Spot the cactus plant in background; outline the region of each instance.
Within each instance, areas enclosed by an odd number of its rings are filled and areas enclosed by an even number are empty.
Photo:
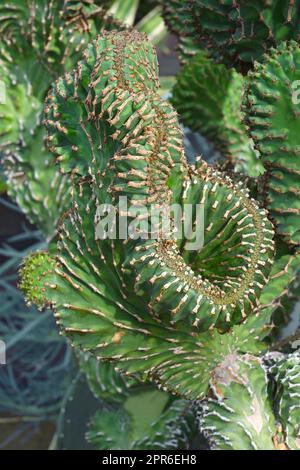
[[[4,163],[5,171],[8,182],[8,193],[17,202],[29,219],[39,227],[48,239],[54,234],[60,216],[68,206],[68,185],[55,167],[52,155],[44,147],[44,129],[41,123],[44,99],[52,82],[67,70],[71,70],[77,62],[80,52],[92,38],[96,37],[103,29],[126,29],[127,25],[119,21],[127,19],[126,12],[118,2],[114,2],[110,14],[108,10],[112,3],[110,0],[77,1],[69,0],[51,1],[20,0],[5,3],[0,6],[0,78],[6,89],[6,100],[1,105],[0,140],[0,156]],[[146,31],[151,27],[154,39],[158,41],[164,37],[164,30],[159,8],[153,9],[149,7],[148,15],[142,19],[136,27]],[[138,2],[128,2],[127,7],[131,3],[136,4],[131,20],[132,24],[138,7]]]
[[[172,102],[184,124],[193,130],[199,132],[214,143],[215,147],[233,166],[235,170],[242,172],[249,176],[259,176],[263,171],[263,166],[259,160],[255,151],[252,139],[248,138],[241,109],[244,79],[242,75],[232,69],[228,69],[222,64],[216,64],[202,51],[190,60],[179,74],[173,90]]]
[[[253,71],[249,76],[249,82],[245,95],[245,105],[247,121],[249,131],[261,156],[262,161],[266,167],[264,196],[271,215],[277,227],[278,232],[292,245],[300,245],[300,228],[299,224],[300,204],[299,194],[300,176],[299,170],[300,142],[299,136],[300,122],[299,106],[293,98],[294,91],[293,86],[300,78],[300,52],[298,44],[294,42],[281,44],[277,49],[272,49],[264,59],[262,63],[256,63]]]
[[[300,5],[294,0],[240,0],[236,1],[230,0],[223,1],[209,0],[205,1],[197,0],[171,0],[167,2],[161,1],[164,13],[164,17],[171,30],[175,32],[179,37],[189,37],[190,46],[186,49],[189,53],[192,48],[207,49],[212,58],[219,62],[241,69],[248,68],[254,60],[260,60],[265,52],[282,41],[291,39],[298,40],[300,32]]]
[[[68,196],[68,188],[63,177],[57,173],[52,157],[44,147],[44,130],[41,124],[41,118],[45,96],[53,80],[67,69],[72,68],[82,47],[103,27],[121,27],[117,21],[107,15],[106,9],[110,2],[101,1],[89,2],[81,2],[65,0],[58,2],[20,0],[19,2],[5,3],[0,6],[0,24],[1,38],[0,69],[1,79],[6,89],[6,100],[1,106],[0,142],[1,158],[5,160],[6,174],[8,181],[8,194],[16,200],[29,219],[40,227],[46,237],[51,238],[55,230],[60,214],[67,208]]]

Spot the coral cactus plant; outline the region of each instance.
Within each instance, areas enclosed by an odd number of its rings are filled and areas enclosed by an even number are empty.
[[[285,40],[298,40],[300,32],[300,4],[294,0],[227,0],[223,1],[209,0],[205,1],[197,0],[171,0],[161,2],[164,9],[164,16],[171,29],[179,36],[189,38],[189,51],[194,48],[207,49],[212,57],[216,60],[238,68],[246,68],[255,60],[260,60],[265,52],[270,48]]]
[[[281,258],[269,281],[274,255],[274,232],[266,210],[250,197],[247,189],[199,159],[191,167],[186,161],[176,114],[171,106],[159,98],[156,54],[146,37],[136,32],[106,32],[89,45],[76,69],[58,80],[49,93],[45,108],[48,149],[55,155],[57,164],[72,184],[72,204],[61,221],[57,242],[49,251],[35,254],[27,259],[22,269],[22,288],[30,301],[51,307],[63,332],[69,337],[74,347],[92,353],[97,360],[109,360],[123,375],[158,384],[165,389],[185,399],[204,400],[200,414],[200,425],[216,448],[253,449],[299,448],[297,437],[287,440],[287,415],[272,406],[280,400],[289,408],[288,395],[277,387],[279,397],[270,392],[269,385],[279,377],[265,358],[269,345],[264,341],[272,326],[272,314],[283,292],[295,277],[294,258]],[[204,245],[192,251],[188,237],[176,239],[174,219],[169,216],[170,227],[167,239],[162,236],[162,222],[157,223],[158,230],[148,240],[141,237],[101,237],[100,205],[116,207],[120,196],[126,197],[131,207],[143,206],[148,216],[154,203],[165,211],[171,203],[201,205],[204,211]],[[132,211],[118,211],[119,217],[128,216],[129,226],[135,219]],[[119,219],[113,230],[121,229]],[[292,358],[297,364],[298,356],[294,353]],[[193,213],[192,224],[197,224]]]

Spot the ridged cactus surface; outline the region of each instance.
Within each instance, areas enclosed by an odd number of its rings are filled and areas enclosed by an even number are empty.
[[[39,227],[48,239],[54,235],[60,215],[67,209],[70,197],[68,193],[69,187],[65,178],[61,176],[55,166],[53,156],[45,149],[44,142],[45,131],[41,123],[45,96],[52,82],[61,74],[74,67],[82,49],[105,25],[107,29],[115,27],[121,28],[120,24],[107,15],[106,11],[109,1],[86,1],[82,2],[65,0],[56,1],[18,0],[13,2],[3,2],[0,6],[0,30],[1,36],[0,59],[0,79],[6,91],[5,101],[0,103],[0,156],[8,182],[8,193],[17,202],[29,219]]]
[[[283,424],[283,428],[287,445],[289,449],[300,450],[300,355],[298,351],[297,353],[286,355],[281,355],[275,356],[271,370],[271,372],[277,385],[275,400],[275,405],[279,418]]]
[[[260,60],[263,54],[271,47],[284,40],[300,40],[300,4],[292,0],[276,0],[272,1],[266,0],[227,0],[223,1],[215,0],[171,0],[167,2],[162,1],[165,19],[171,30],[180,36],[191,38],[196,47],[209,50],[213,58],[228,65],[243,69],[248,66],[255,60]]]
[[[228,69],[222,64],[216,64],[209,58],[205,52],[200,52],[186,64],[177,77],[171,100],[184,124],[193,130],[199,132],[213,143],[217,150],[230,161],[236,170],[254,177],[263,173],[264,169],[254,149],[253,142],[246,133],[245,125],[243,121],[244,117],[241,109],[244,86],[244,77],[233,69]]]
[[[200,427],[211,443],[211,447],[220,450],[275,450],[277,445],[277,436],[276,422],[272,412],[271,402],[268,398],[268,382],[266,370],[261,363],[260,359],[249,356],[238,358],[233,354],[215,370],[212,388],[212,396],[202,406],[200,413]]]
[[[265,179],[264,197],[279,234],[283,236],[289,244],[296,246],[300,244],[300,200],[299,196],[300,178],[299,168],[300,156],[300,120],[299,105],[295,100],[294,93],[296,89],[294,84],[300,79],[300,52],[298,44],[294,42],[281,44],[277,49],[272,49],[264,59],[262,63],[256,63],[254,70],[250,75],[248,89],[245,95],[245,111],[250,134],[254,141],[267,171]]]

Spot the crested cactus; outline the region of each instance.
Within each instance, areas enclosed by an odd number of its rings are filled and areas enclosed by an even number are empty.
[[[164,17],[171,30],[180,36],[189,37],[196,48],[207,49],[212,57],[219,62],[242,69],[249,67],[254,60],[260,60],[262,56],[270,47],[275,46],[281,41],[294,39],[298,41],[300,37],[300,5],[293,0],[255,0],[223,1],[209,0],[205,1],[197,0],[171,0],[167,2],[162,1]]]
[[[282,235],[288,243],[296,246],[300,244],[300,235],[299,216],[300,212],[299,191],[300,178],[299,163],[300,141],[299,137],[300,123],[299,105],[293,100],[294,85],[300,78],[300,52],[297,42],[281,43],[277,49],[272,49],[269,54],[265,56],[262,63],[256,63],[253,72],[250,73],[248,86],[245,95],[246,118],[250,133],[261,156],[262,161],[266,168],[263,196],[272,217],[277,227],[278,233]]]
[[[200,157],[191,167],[186,161],[176,114],[171,106],[160,98],[155,51],[145,36],[136,32],[106,32],[89,45],[76,69],[56,81],[46,100],[44,122],[47,132],[47,144],[62,172],[70,181],[72,198],[71,207],[62,218],[56,245],[47,253],[36,253],[27,259],[22,270],[22,288],[30,301],[51,307],[63,332],[70,338],[73,345],[90,353],[98,360],[108,360],[129,380],[154,382],[183,399],[203,400],[200,426],[216,448],[253,449],[284,449],[291,446],[286,439],[286,415],[282,414],[280,427],[272,408],[276,398],[269,395],[270,377],[263,357],[268,348],[265,339],[272,327],[272,316],[286,290],[296,275],[298,256],[279,258],[271,272],[274,253],[273,228],[266,213],[243,186],[208,165]],[[118,208],[118,216],[127,218],[127,228],[136,219],[132,207],[142,207],[145,211],[139,219],[138,232],[150,230],[149,217],[153,203],[166,213],[171,204],[202,206],[204,213],[204,239],[201,248],[188,249],[191,241],[186,235],[177,239],[174,218],[168,214],[169,226],[166,240],[162,235],[163,224],[160,220],[150,238],[125,236],[125,241],[115,234],[121,229],[121,217],[112,228],[115,237],[103,237],[100,214],[101,204],[117,207],[120,196],[127,198],[131,209]],[[152,427],[154,435],[146,438],[137,437],[123,403],[111,433],[115,437],[120,426],[128,431],[127,441],[105,441],[105,431],[111,421],[111,412],[95,416],[88,434],[89,439],[101,449],[110,444],[115,448],[149,448],[154,443],[164,419],[172,442],[173,407]],[[93,390],[98,390],[93,372],[86,364],[87,373]],[[177,414],[180,401],[174,403]],[[197,222],[193,213],[192,224]]]
[[[209,165],[199,156],[193,164],[188,164],[176,111],[160,94],[156,53],[146,36],[135,31],[103,32],[93,42],[89,41],[105,21],[108,2],[64,0],[59,4],[32,1],[0,6],[0,30],[6,36],[0,51],[0,67],[7,90],[6,102],[1,104],[0,139],[1,156],[5,156],[11,194],[51,240],[48,250],[28,256],[21,270],[21,286],[29,303],[51,308],[61,329],[78,353],[80,366],[95,397],[103,406],[92,420],[86,437],[98,449],[186,449],[194,425],[190,399],[198,412],[199,426],[214,449],[299,449],[299,352],[282,351],[279,340],[273,348],[271,331],[281,316],[299,273],[298,186],[298,111],[292,95],[298,78],[300,9],[292,0],[269,2],[265,0],[164,2],[163,11],[172,30],[183,36],[180,46],[186,64],[178,78],[171,100],[184,124],[208,137],[236,170],[253,177],[251,194],[238,174],[229,175]],[[169,211],[173,204],[181,209],[179,220],[190,228],[178,235],[177,216]],[[104,237],[103,212],[116,215]],[[153,228],[151,218],[154,207],[160,211]],[[53,79],[45,104],[43,119],[41,105]],[[44,126],[47,148],[43,148]],[[10,58],[20,57],[16,66]]]
[[[241,107],[243,93],[244,77],[234,70],[228,69],[222,64],[214,64],[204,52],[200,52],[188,62],[178,76],[176,84],[173,90],[172,103],[177,110],[183,123],[193,130],[198,131],[208,139],[212,141],[221,154],[229,160],[236,170],[255,177],[263,173],[264,169],[255,152],[252,139],[247,135]]]
[[[54,262],[56,268],[45,272],[45,288],[49,287],[49,298],[62,323],[74,341],[101,356],[113,359],[119,348],[129,352],[131,341],[147,343],[147,335],[151,344],[157,334],[165,339],[166,355],[170,354],[169,340],[192,328],[196,337],[199,332],[217,325],[223,330],[245,318],[256,306],[271,265],[273,231],[264,211],[249,197],[246,191],[200,161],[190,169],[184,159],[176,117],[172,108],[157,95],[157,67],[153,50],[144,36],[133,33],[113,34],[107,33],[91,45],[75,71],[58,80],[47,100],[45,124],[48,130],[49,149],[56,154],[61,170],[75,175],[73,191],[76,204],[69,217],[65,216],[58,245],[59,255]],[[152,201],[165,207],[168,201],[191,202],[203,201],[207,212],[205,230],[207,234],[203,248],[200,252],[192,253],[185,249],[186,241],[165,240],[159,239],[130,241],[125,250],[121,240],[100,240],[90,229],[96,218],[98,204],[115,200],[118,195],[126,195],[132,203],[145,203],[147,208]],[[154,364],[160,365],[161,359],[142,354],[140,367],[153,369]],[[91,331],[105,331],[107,322],[112,325],[107,338],[101,334],[103,343],[99,343],[86,326],[90,321]],[[66,289],[74,289],[74,302],[68,306],[64,301]],[[116,312],[129,312],[125,325],[115,321]],[[83,288],[84,282],[89,308],[77,295]],[[105,262],[101,272],[97,266],[99,249]],[[156,318],[166,322],[166,327],[151,327]],[[90,309],[93,304],[101,309],[103,316],[95,314]],[[140,366],[138,354],[136,360],[132,356],[132,368]],[[129,355],[122,367],[130,367]],[[234,261],[229,254],[238,249]],[[30,281],[23,286],[30,291]],[[124,105],[119,107],[121,98]]]

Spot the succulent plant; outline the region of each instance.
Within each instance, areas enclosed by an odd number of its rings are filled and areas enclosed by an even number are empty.
[[[233,69],[228,69],[222,64],[215,64],[203,51],[196,54],[184,67],[177,77],[171,100],[184,124],[193,130],[199,132],[213,143],[223,156],[229,159],[235,170],[256,177],[265,171],[254,149],[253,141],[247,134],[241,109],[242,99],[244,88],[244,77]]]
[[[170,0],[163,10],[173,30],[184,36],[181,47],[187,61],[200,47],[208,48],[208,56],[200,51],[182,70],[172,98],[183,122],[211,139],[236,169],[254,177],[263,172],[251,194],[243,178],[216,169],[199,157],[192,165],[187,162],[178,117],[171,104],[160,98],[156,53],[146,36],[134,31],[104,32],[88,46],[73,71],[71,66],[81,55],[78,46],[96,24],[98,2],[66,2],[57,22],[55,6],[46,2],[53,15],[53,28],[48,48],[43,28],[28,30],[32,47],[26,76],[22,67],[9,64],[5,45],[0,55],[8,91],[0,129],[0,145],[14,156],[6,155],[8,170],[17,174],[10,180],[20,204],[35,214],[35,221],[45,220],[46,211],[51,210],[45,231],[52,241],[48,250],[34,253],[26,259],[21,270],[21,287],[30,303],[52,309],[63,334],[67,336],[80,357],[80,367],[101,407],[91,422],[87,437],[95,447],[120,449],[185,448],[189,442],[193,414],[187,400],[192,400],[199,411],[199,426],[215,449],[299,449],[298,401],[299,352],[282,351],[280,341],[272,345],[275,316],[280,316],[299,274],[297,134],[298,112],[293,98],[298,72],[299,6],[291,1],[179,2]],[[67,72],[53,84],[45,102],[44,123],[51,172],[58,174],[63,200],[50,189],[51,203],[46,209],[41,186],[46,184],[32,155],[35,148],[42,146],[41,105],[51,80],[62,72]],[[178,237],[177,216],[168,212],[173,203],[183,211],[188,204],[192,211],[179,216],[190,228]],[[3,14],[8,41],[16,51],[18,32]],[[68,34],[75,34],[69,60],[58,45]],[[104,237],[103,212],[117,215]],[[164,213],[150,226],[153,207]],[[156,404],[147,415],[144,404],[154,400]],[[30,19],[41,22],[39,6]],[[25,187],[29,197],[21,193],[20,185],[28,177]],[[59,21],[69,26],[60,36]],[[54,63],[51,79],[45,71]],[[231,65],[243,73],[247,77],[225,67]],[[30,58],[45,52],[37,63]],[[16,104],[20,120],[14,120]],[[125,209],[119,202],[126,199]]]
[[[180,341],[181,354],[191,354],[197,343],[199,333],[216,324],[225,331],[232,324],[242,321],[254,308],[271,266],[273,230],[266,215],[239,185],[210,168],[200,160],[194,168],[189,168],[184,159],[176,117],[172,108],[157,95],[157,68],[153,49],[144,36],[134,33],[108,34],[102,36],[87,49],[85,58],[74,72],[57,81],[47,101],[45,123],[48,130],[49,149],[56,154],[62,171],[75,173],[73,190],[75,205],[69,217],[66,215],[58,244],[59,255],[55,259],[48,255],[38,254],[28,260],[24,268],[23,287],[26,292],[34,290],[30,278],[39,269],[43,274],[39,279],[61,323],[73,342],[101,357],[113,359],[121,354],[120,368],[129,372],[139,372],[146,376],[159,374],[161,381],[172,382],[172,369],[163,367],[165,362],[174,361],[173,345]],[[129,242],[125,250],[122,240],[97,240],[97,233],[90,229],[96,217],[97,205],[113,201],[116,195],[127,195],[130,201],[166,203],[167,199],[188,202],[205,201],[207,238],[202,250],[192,254],[177,245],[176,240],[140,240]],[[189,390],[183,382],[176,385],[182,393],[198,398],[203,393],[194,382]],[[161,354],[138,353],[139,344],[153,352],[158,341]],[[65,304],[66,291],[73,290],[72,303]],[[233,262],[228,253],[238,247],[239,255]],[[115,319],[123,313],[126,319],[125,324]],[[98,252],[102,253],[103,262],[99,271]],[[79,294],[84,289],[86,300]],[[171,376],[163,380],[163,373]],[[121,96],[124,104],[120,109]]]
[[[167,393],[157,389],[154,385],[144,384],[136,378],[125,378],[115,371],[112,364],[97,361],[93,356],[80,353],[80,369],[86,373],[89,385],[95,396],[100,400],[101,406],[90,422],[86,439],[97,449],[173,449],[187,448],[195,431],[195,421],[190,402],[172,397]]]
[[[45,149],[44,142],[45,133],[41,121],[45,96],[53,80],[65,71],[71,69],[78,60],[78,55],[82,49],[104,26],[108,29],[116,27],[121,28],[121,24],[106,13],[106,8],[110,2],[100,0],[83,2],[64,0],[58,2],[29,0],[19,0],[11,3],[5,2],[0,7],[0,25],[1,37],[0,60],[0,76],[6,90],[4,103],[0,103],[1,118],[0,125],[0,157],[4,164],[8,185],[8,193],[20,206],[31,222],[39,226],[48,239],[54,235],[60,215],[68,208],[69,195],[66,180],[55,167],[53,156]]]
[[[271,353],[268,359],[271,364],[270,373],[273,375],[275,383],[277,386],[275,390],[275,404],[278,415],[281,422],[284,423],[283,429],[287,446],[291,449],[300,449],[300,431],[299,427],[300,423],[300,408],[299,404],[300,390],[300,360],[299,353],[295,353],[286,355],[282,354],[275,355]]]
[[[254,70],[250,73],[248,86],[245,97],[246,118],[250,133],[261,156],[261,159],[267,170],[265,181],[264,196],[271,215],[277,227],[277,231],[292,245],[300,245],[300,236],[299,215],[300,211],[299,192],[299,169],[298,165],[300,146],[299,134],[300,124],[299,104],[293,100],[293,94],[295,90],[292,85],[300,79],[300,52],[297,42],[281,43],[277,49],[272,49],[264,59],[262,63],[256,63]]]
[[[270,47],[275,46],[281,41],[294,39],[298,41],[300,37],[300,5],[293,0],[276,0],[272,1],[264,0],[241,0],[237,1],[229,0],[222,1],[210,0],[205,1],[197,0],[169,0],[168,2],[162,1],[164,17],[171,30],[175,32],[179,37],[189,37],[194,45],[200,49],[207,49],[212,57],[216,60],[243,70],[252,64],[254,60],[260,60],[263,55]]]
[[[233,354],[227,357],[226,361],[215,370],[212,392],[213,396],[203,403],[199,415],[201,428],[210,442],[212,448],[227,450],[274,450],[278,448],[282,439],[276,427],[276,422],[272,412],[272,404],[268,396],[268,380],[266,371],[260,358],[249,356],[237,357]]]

